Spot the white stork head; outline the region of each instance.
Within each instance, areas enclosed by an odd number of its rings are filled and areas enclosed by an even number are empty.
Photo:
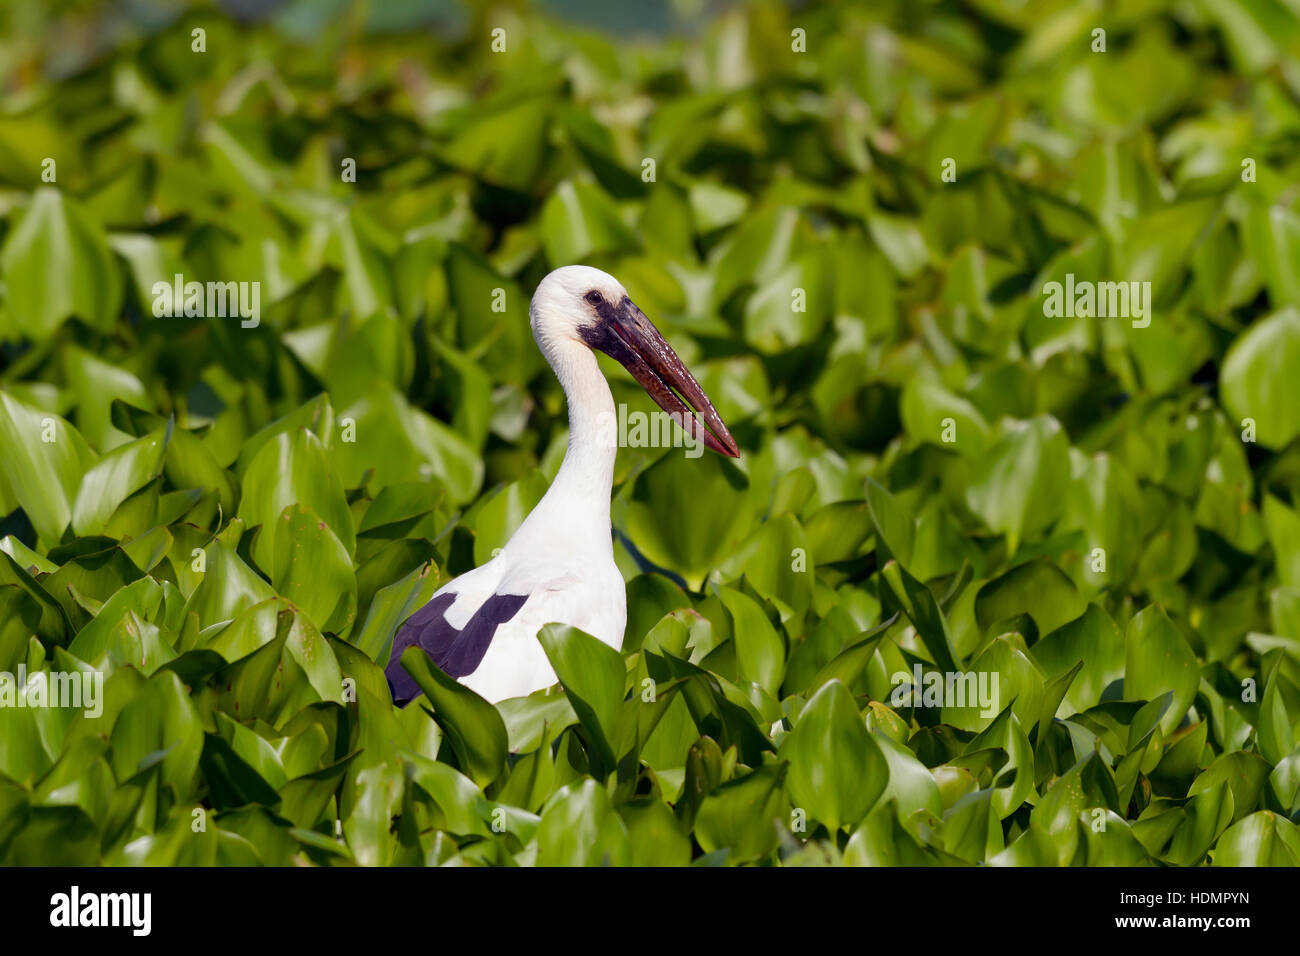
[[[530,304],[530,323],[535,340],[558,374],[556,356],[575,345],[602,351],[622,364],[660,407],[671,414],[698,439],[714,451],[730,457],[739,457],[739,448],[706,394],[650,320],[631,300],[623,286],[614,277],[593,267],[574,265],[553,270],[540,283]],[[703,417],[707,430],[692,413],[692,408]]]

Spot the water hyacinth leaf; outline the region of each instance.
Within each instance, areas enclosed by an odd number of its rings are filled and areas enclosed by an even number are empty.
[[[865,501],[843,501],[829,504],[814,512],[804,524],[810,559],[818,563],[829,564],[854,558],[875,528]]]
[[[819,669],[803,689],[804,694],[812,694],[832,679],[838,679],[847,687],[853,687],[873,658],[883,638],[900,617],[896,613],[854,639]]]
[[[199,648],[216,654],[229,664],[241,660],[275,639],[278,631],[278,616],[284,605],[277,596],[241,610],[230,622],[201,631],[197,637]]]
[[[0,443],[6,450],[0,459],[6,486],[15,503],[23,508],[42,539],[52,544],[58,541],[71,519],[73,506],[83,477],[95,462],[95,455],[76,430],[61,418],[24,403],[0,390]]]
[[[9,234],[0,255],[0,266],[7,278],[8,315],[23,335],[35,339],[49,338],[63,321],[75,316],[104,332],[112,329],[122,297],[123,281],[103,233],[74,200],[67,199],[62,191],[47,185],[36,190],[25,212]]]
[[[1268,496],[1264,502],[1264,517],[1268,536],[1273,548],[1279,581],[1286,587],[1300,588],[1300,514],[1289,508],[1274,496]]]
[[[799,222],[799,211],[788,206],[775,206],[750,215],[717,252],[715,301],[719,302],[732,294],[744,284],[757,281],[777,271],[788,260],[795,245],[795,237]]]
[[[225,541],[216,537],[198,552],[191,560],[196,563],[201,562],[203,569],[199,585],[191,595],[185,612],[196,614],[202,627],[231,620],[244,609],[277,596],[271,586],[251,569]]]
[[[1089,604],[1083,614],[1042,637],[1030,649],[1030,653],[1045,673],[1059,674],[1077,664],[1083,664],[1078,676],[1066,693],[1066,700],[1079,711],[1099,700],[1107,687],[1124,674],[1125,644],[1123,635],[1108,614],[1098,604]]]
[[[773,626],[760,606],[750,597],[734,589],[722,587],[717,590],[718,597],[732,618],[733,639],[741,679],[755,682],[770,693],[775,693],[780,684],[784,671],[785,648],[783,639]]]
[[[1300,363],[1300,311],[1292,305],[1255,323],[1233,344],[1224,361],[1222,375],[1224,404],[1237,421],[1253,421],[1258,441],[1266,447],[1277,449],[1283,447],[1300,432],[1300,409],[1294,399],[1292,377]]]
[[[558,678],[594,749],[602,767],[612,769],[618,756],[615,749],[619,736],[619,719],[624,698],[625,667],[617,652],[593,637],[573,627],[552,624],[544,627],[537,636]]]
[[[6,552],[0,560],[0,580],[5,588],[14,592],[10,597],[14,609],[21,608],[17,619],[21,632],[18,637],[24,644],[30,636],[35,635],[53,643],[62,641],[71,629],[71,624],[65,611],[46,589],[45,584],[38,582]],[[43,578],[42,582],[48,582],[50,578]]]
[[[842,683],[834,679],[823,686],[808,702],[781,748],[781,756],[790,762],[790,774],[787,786],[794,804],[805,809],[809,816],[825,824],[832,832],[843,826],[852,827],[865,815],[887,786],[889,766]]]
[[[308,620],[282,598],[277,597],[265,608],[256,608],[229,625],[242,631],[237,643],[226,628],[205,652],[227,654],[238,659],[211,675],[218,702],[227,712],[244,719],[260,719],[269,726],[281,729],[304,709],[320,704],[342,704],[344,700],[343,675],[327,641]],[[272,611],[274,615],[274,637],[266,641]]]
[[[1244,217],[1242,233],[1246,251],[1259,263],[1259,271],[1274,303],[1295,305],[1300,302],[1300,282],[1295,275],[1294,264],[1300,254],[1300,215],[1280,204],[1251,203]]]
[[[404,578],[380,590],[371,603],[364,622],[355,638],[355,645],[376,663],[386,663],[390,652],[394,635],[407,618],[431,599],[441,580],[432,565],[426,564],[408,573]]]
[[[1056,565],[1045,557],[1018,566],[980,588],[975,600],[975,613],[981,630],[986,631],[996,622],[1024,613],[1033,617],[1040,634],[1047,634],[1080,616],[1086,607],[1074,584]]]
[[[560,790],[543,811],[536,835],[538,845],[537,864],[543,866],[582,866],[623,865],[628,862],[629,846],[627,827],[614,809],[607,793],[594,780],[588,779],[578,785]]]
[[[343,822],[344,836],[358,863],[369,866],[383,865],[389,862],[394,852],[395,839],[391,831],[392,820],[401,804],[403,793],[403,777],[400,768],[389,766],[367,767],[356,774],[352,804]]]
[[[1260,702],[1259,719],[1256,735],[1260,752],[1273,764],[1277,765],[1295,750],[1297,738],[1295,721],[1289,712],[1283,687],[1284,677],[1280,668],[1275,666],[1266,681],[1264,695]]]
[[[243,475],[265,445],[281,435],[292,434],[300,429],[307,429],[323,441],[335,432],[335,413],[327,394],[322,393],[304,403],[287,414],[263,425],[251,434],[240,446],[235,467],[236,473]]]
[[[175,488],[186,489],[196,488],[217,493],[223,511],[234,511],[236,503],[236,483],[201,438],[182,428],[172,428],[163,467],[168,479]]]
[[[501,716],[491,704],[438,669],[421,648],[411,647],[402,655],[401,665],[414,678],[432,707],[434,716],[454,751],[460,770],[481,786],[489,785],[501,774],[506,762],[508,737]]]
[[[124,780],[144,770],[149,763],[161,765],[161,783],[173,788],[178,797],[187,797],[193,784],[203,746],[203,731],[198,713],[180,681],[174,674],[163,672],[149,680],[138,694],[124,707],[114,723],[110,739],[112,765],[117,779]]]
[[[724,462],[721,456],[707,455],[692,461],[681,454],[667,453],[638,476],[625,513],[626,530],[643,554],[656,564],[676,570],[692,588],[698,589],[706,574],[727,554],[753,521],[737,499],[749,487],[746,479],[735,467]],[[665,513],[677,516],[670,523],[663,520]]]
[[[964,672],[935,675],[943,678],[943,721],[961,729],[976,731],[988,728],[1001,710],[1009,705],[1022,726],[1031,727],[1039,718],[1048,680],[1026,651],[1021,636],[1017,634],[1004,634],[990,641]]]
[[[1261,810],[1235,823],[1224,832],[1216,845],[1212,861],[1214,866],[1279,866],[1294,867],[1300,864],[1300,828],[1287,819],[1269,811]]]
[[[815,578],[814,556],[807,534],[793,515],[786,514],[766,522],[738,548],[722,568],[723,573],[731,577],[744,576],[760,593],[775,597],[796,610],[805,610],[812,601],[813,582]]]
[[[635,247],[635,237],[621,219],[617,208],[606,194],[594,184],[566,182],[555,189],[542,210],[541,221],[543,239],[549,260],[557,264],[583,260],[593,254],[623,251]]]
[[[695,835],[706,853],[725,852],[728,862],[737,863],[764,859],[775,848],[779,839],[779,827],[789,802],[782,788],[787,772],[786,766],[781,764],[767,764],[753,772],[720,785],[705,796],[698,809],[695,820]]]
[[[98,608],[122,587],[141,578],[144,574],[126,555],[122,548],[112,544],[108,538],[82,538],[68,546],[68,552],[52,551],[63,562],[57,571],[43,578],[40,583],[43,590],[61,606],[71,624],[78,628],[86,624]]]
[[[310,509],[327,524],[349,555],[355,550],[354,525],[339,478],[329,465],[324,448],[316,436],[304,428],[288,433],[281,433],[266,443],[249,464],[243,480],[242,495],[238,515],[251,527],[261,525],[261,530],[251,551],[259,568],[270,570],[274,566],[280,518],[285,508],[291,505],[301,505]]]
[[[350,558],[343,544],[330,528],[307,507],[290,505],[280,517],[280,525],[275,536],[274,561],[271,572],[272,582],[278,593],[292,602],[322,631],[344,633],[351,625],[356,613],[356,579]]]
[[[885,213],[878,213],[867,218],[871,237],[896,271],[904,278],[912,278],[928,264],[930,253],[923,235],[913,222]]]
[[[69,647],[69,652],[81,660],[96,661],[105,654],[118,665],[127,664],[136,667],[146,674],[150,674],[177,656],[168,637],[135,603],[133,595],[120,603],[112,615],[99,615],[80,632]],[[135,585],[153,584],[152,579],[144,578]],[[135,586],[130,585],[118,592],[119,596]]]
[[[1153,700],[1161,694],[1169,692],[1173,695],[1170,707],[1159,722],[1166,736],[1181,722],[1196,692],[1200,678],[1200,671],[1195,654],[1181,633],[1165,612],[1157,606],[1151,606],[1138,613],[1129,624],[1125,637],[1126,651],[1124,675],[1125,697],[1138,700]]]
[[[212,798],[215,805],[221,808],[242,806],[252,802],[274,807],[280,800],[275,789],[223,738],[206,734],[200,765],[213,790]]]
[[[882,803],[895,802],[900,816],[907,817],[920,808],[937,816],[941,814],[943,809],[939,788],[932,774],[905,745],[883,734],[875,734],[874,738],[888,766],[887,785],[880,799]]]
[[[115,509],[130,495],[142,487],[160,472],[172,429],[170,423],[166,428],[114,449],[85,471],[74,505],[71,517],[73,529],[80,536],[89,536],[100,532]]]
[[[9,556],[17,566],[29,574],[40,573],[50,574],[57,570],[57,566],[42,555],[28,547],[12,535],[5,535],[0,541],[0,551]]]
[[[963,861],[975,862],[994,856],[1003,849],[1002,833],[993,804],[994,791],[989,790],[978,790],[963,796],[945,813],[942,831],[942,849]]]
[[[278,813],[299,827],[310,828],[319,820],[339,788],[356,754],[349,754],[341,760],[323,768],[291,779],[280,790],[281,804]]]
[[[629,864],[635,866],[687,866],[691,857],[690,842],[666,804],[657,800],[633,800],[618,808],[627,830],[629,839]]]
[[[443,155],[452,164],[493,184],[517,190],[526,190],[535,178],[544,154],[544,131],[548,117],[546,100],[534,97],[518,99],[503,108],[479,113],[469,120],[445,149]]]
[[[1026,422],[1016,423],[993,445],[978,466],[966,494],[967,504],[992,530],[1006,534],[1009,552],[1015,553],[1024,535],[1042,530],[1060,516],[1065,500],[1064,495],[1070,474],[1067,438],[1059,423],[1051,416],[1041,416]]]
[[[53,766],[54,760],[44,744],[37,725],[38,709],[18,705],[20,695],[25,696],[25,689],[18,686],[16,675],[11,672],[0,673],[0,699],[5,700],[5,706],[0,707],[0,731],[4,732],[0,740],[0,773],[10,780],[20,782],[33,781],[45,773]]]
[[[778,354],[789,349],[812,341],[822,329],[829,314],[831,300],[827,256],[819,249],[806,252],[778,273],[766,277],[746,303],[744,319],[745,339],[765,354]]]
[[[914,578],[895,561],[890,561],[882,570],[882,577],[888,587],[888,598],[891,604],[903,612],[911,621],[937,665],[945,671],[952,672],[959,670],[958,661],[947,620],[933,594],[926,586]]]
[[[1167,845],[1159,847],[1159,838],[1149,840],[1143,843],[1149,851],[1177,865],[1190,866],[1200,862],[1232,820],[1233,812],[1232,790],[1225,784],[1199,793],[1190,799],[1180,811],[1184,818]],[[1133,830],[1140,840],[1144,821],[1140,819]]]
[[[913,519],[890,493],[872,479],[868,479],[866,487],[866,501],[878,538],[883,560],[893,559],[905,568],[911,561],[915,535],[915,523]]]
[[[900,408],[901,415],[905,428],[915,441],[932,443],[954,451],[972,460],[979,460],[989,440],[989,426],[979,411],[968,401],[946,390],[940,384],[913,379],[904,387]]]

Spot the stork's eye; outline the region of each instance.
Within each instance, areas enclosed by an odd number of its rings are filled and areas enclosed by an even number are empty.
[[[584,297],[590,304],[597,305],[603,303],[604,299],[602,294],[596,290],[590,290]]]

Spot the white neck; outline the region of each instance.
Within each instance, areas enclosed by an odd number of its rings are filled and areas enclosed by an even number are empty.
[[[592,350],[582,343],[568,338],[544,342],[541,348],[565,392],[569,419],[569,439],[565,457],[551,487],[511,540],[512,544],[553,547],[571,551],[612,554],[610,500],[617,449],[617,420],[613,397]]]

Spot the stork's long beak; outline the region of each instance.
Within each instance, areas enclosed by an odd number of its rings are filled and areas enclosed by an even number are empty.
[[[592,331],[589,343],[620,362],[661,408],[670,413],[688,433],[714,451],[729,457],[739,457],[739,448],[710,400],[693,376],[647,316],[625,296],[619,304],[604,304],[601,309],[602,327]],[[692,408],[702,416],[707,429],[692,412]]]

